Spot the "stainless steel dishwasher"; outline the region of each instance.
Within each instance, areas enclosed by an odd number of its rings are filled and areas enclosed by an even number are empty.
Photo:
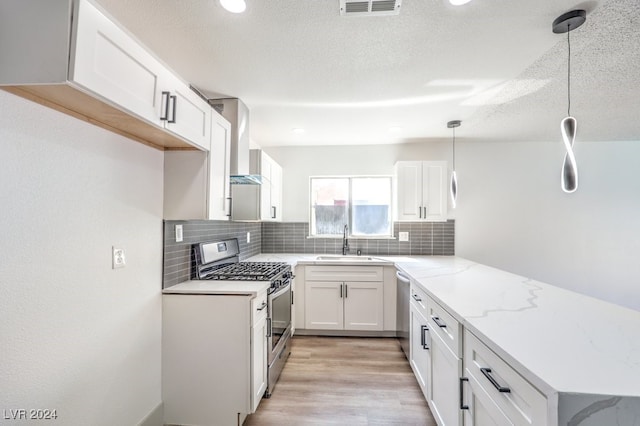
[[[409,342],[410,326],[410,279],[398,271],[396,271],[397,285],[397,330],[396,334],[400,343],[402,349],[407,359],[409,359],[410,341]]]

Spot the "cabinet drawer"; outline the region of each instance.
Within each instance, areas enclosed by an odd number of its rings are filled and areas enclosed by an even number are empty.
[[[465,330],[464,336],[465,344],[464,362],[466,371],[490,398],[509,419],[511,423],[521,425],[547,425],[547,398],[542,394],[511,367],[469,331]]]
[[[428,318],[428,312],[427,303],[428,297],[424,291],[419,287],[413,283],[411,283],[410,290],[410,304],[414,306],[417,310],[424,318]]]
[[[383,281],[383,267],[379,266],[344,266],[322,265],[310,265],[305,267],[305,279],[309,281],[340,281],[363,282],[370,282]]]
[[[458,357],[462,357],[462,341],[461,324],[441,306],[431,299],[428,300],[428,313],[427,317],[429,320],[430,329],[439,335],[453,353]]]
[[[268,308],[267,307],[267,294],[266,290],[257,295],[251,302],[251,310],[252,326],[256,324],[264,317],[266,317]]]

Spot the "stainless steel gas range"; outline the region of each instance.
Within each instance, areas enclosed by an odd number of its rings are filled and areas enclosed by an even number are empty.
[[[229,282],[256,281],[269,282],[270,286],[267,297],[267,327],[268,363],[267,386],[265,397],[270,397],[273,390],[290,352],[291,324],[291,310],[293,299],[291,284],[293,276],[290,265],[284,262],[239,262],[239,247],[237,239],[229,239],[221,241],[193,244],[194,259],[195,263],[192,274],[192,279],[201,280],[213,280]]]

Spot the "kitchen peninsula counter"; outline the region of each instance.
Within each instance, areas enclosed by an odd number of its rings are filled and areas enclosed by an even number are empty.
[[[640,312],[454,256],[375,256],[391,261],[468,330],[514,368],[528,381],[548,397],[550,404],[558,404],[558,424],[566,424],[584,417],[584,424],[640,424]],[[283,261],[292,264],[315,264],[318,254],[262,254],[246,260],[251,261]]]

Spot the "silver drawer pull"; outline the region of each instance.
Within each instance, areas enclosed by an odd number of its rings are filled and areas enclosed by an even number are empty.
[[[415,301],[420,302],[423,300],[416,294],[413,294],[412,296]]]
[[[437,325],[442,328],[446,328],[448,326],[437,316],[431,316],[432,319],[436,324]]]
[[[491,383],[499,392],[504,393],[510,393],[510,388],[499,385],[495,379],[490,373],[493,371],[489,368],[480,368],[480,369],[482,373]]]
[[[261,311],[267,307],[267,303],[265,302],[263,302],[261,306],[258,309],[257,307],[257,311]]]

